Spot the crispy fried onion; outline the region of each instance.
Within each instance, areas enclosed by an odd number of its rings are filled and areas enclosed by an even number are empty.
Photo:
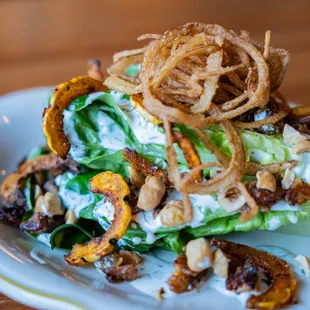
[[[161,169],[157,166],[153,164],[152,164],[143,158],[134,150],[128,149],[130,148],[125,148],[123,152],[123,156],[131,165],[134,168],[145,176],[151,175],[160,178],[165,184],[169,186],[171,183],[168,176],[168,172],[166,170],[162,169]]]
[[[281,83],[288,59],[288,53],[283,50],[275,49],[270,46],[270,32],[266,33],[264,47],[251,41],[249,36],[239,35],[220,26],[197,23],[190,23],[181,27],[167,31],[161,36],[146,35],[141,39],[152,39],[150,43],[142,49],[115,54],[114,63],[109,69],[110,77],[104,82],[107,86],[137,97],[140,105],[144,110],[142,114],[147,120],[151,116],[163,121],[167,139],[167,156],[169,176],[174,185],[182,194],[188,213],[191,209],[188,193],[208,194],[214,193],[233,184],[238,184],[245,167],[245,155],[241,140],[234,128],[231,120],[254,108],[263,108],[269,102],[271,90],[276,90]],[[220,123],[233,149],[233,157],[229,158],[214,146],[210,148],[217,157],[217,163],[201,163],[199,158],[195,158],[195,165],[190,165],[191,171],[181,180],[176,154],[172,143],[185,143],[185,140],[176,139],[171,127],[175,122],[189,126],[195,129],[200,138],[208,147],[210,143],[202,129],[215,123]],[[245,128],[254,128],[279,121],[287,115],[289,110],[284,99],[275,94],[279,109],[278,113],[263,120],[251,123],[236,123],[235,125]],[[242,191],[247,199],[247,216],[243,215],[243,220],[255,215],[258,209],[256,204],[245,188],[240,185]],[[202,182],[202,168],[211,167],[221,167],[222,172],[210,180]],[[125,67],[131,64],[139,62],[142,66],[139,76],[131,79],[124,75]],[[193,153],[194,147],[187,145]],[[193,178],[197,182],[190,182]]]
[[[251,264],[264,270],[270,274],[272,278],[271,285],[261,295],[251,295],[246,303],[246,307],[252,309],[278,309],[290,304],[294,301],[294,294],[296,290],[296,280],[293,274],[290,270],[290,266],[284,261],[266,252],[260,251],[254,248],[220,239],[213,239],[210,244],[222,250],[225,253],[243,261],[250,261]]]
[[[276,103],[278,107],[278,112],[272,115],[261,120],[250,122],[234,122],[234,125],[241,128],[246,129],[250,129],[262,127],[262,126],[270,124],[274,124],[283,119],[289,114],[291,110],[283,96],[279,93],[275,92],[277,93],[275,93],[271,95],[275,100]]]
[[[58,85],[50,100],[50,106],[45,109],[43,116],[43,130],[47,138],[48,145],[52,151],[60,157],[64,159],[66,158],[70,148],[70,144],[65,135],[63,127],[63,112],[65,108],[69,106],[72,101],[80,96],[89,94],[94,92],[103,91],[107,89],[102,83],[102,82],[87,76],[80,76]]]
[[[76,244],[68,255],[65,256],[65,260],[72,265],[82,265],[88,262],[93,262],[97,261],[106,255],[112,252],[116,243],[126,232],[127,228],[130,223],[132,215],[131,214],[131,207],[123,200],[131,193],[128,185],[122,176],[109,171],[103,172],[97,175],[90,180],[91,191],[95,193],[104,195],[108,199],[109,199],[114,206],[114,218],[111,225],[108,230],[103,236],[94,238],[85,244]]]
[[[88,76],[92,78],[103,82],[104,78],[103,72],[102,72],[101,68],[101,64],[100,60],[94,59],[92,59],[88,61],[88,70],[87,72]]]
[[[63,167],[70,169],[68,170],[73,170],[73,172],[78,172],[78,168],[76,163],[70,159],[64,160],[57,156],[53,153],[50,153],[46,155],[41,155],[34,159],[26,161],[21,165],[17,171],[9,175],[4,181],[1,186],[0,194],[5,199],[12,195],[15,191],[19,188],[21,180],[34,173],[41,171],[46,171]]]

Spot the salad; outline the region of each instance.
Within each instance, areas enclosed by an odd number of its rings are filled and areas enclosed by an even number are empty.
[[[286,262],[268,253],[239,244],[215,238],[210,242],[205,238],[238,231],[263,230],[276,230],[290,224],[290,231],[298,234],[300,222],[310,217],[310,109],[306,107],[291,108],[278,90],[284,76],[289,59],[287,50],[270,47],[271,32],[266,31],[264,46],[254,42],[245,30],[239,34],[216,25],[190,23],[161,34],[145,34],[137,39],[149,42],[139,49],[123,51],[115,54],[107,76],[102,73],[99,60],[89,61],[88,76],[80,76],[58,85],[52,94],[43,115],[42,127],[47,139],[47,145],[33,150],[1,186],[0,207],[0,219],[19,228],[30,236],[52,247],[70,250],[64,258],[68,264],[79,266],[93,262],[111,282],[133,281],[139,277],[139,267],[143,262],[142,254],[159,247],[177,253],[174,272],[167,280],[169,289],[176,293],[191,291],[212,269],[218,277],[226,278],[226,289],[237,292],[260,291],[247,298],[247,308],[274,309],[293,303],[297,280]],[[299,264],[309,269],[310,263],[306,257],[298,257]],[[163,288],[159,296],[166,296]]]

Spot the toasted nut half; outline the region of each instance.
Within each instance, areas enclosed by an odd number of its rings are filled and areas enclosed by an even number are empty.
[[[276,180],[273,174],[269,171],[258,171],[256,175],[257,179],[257,188],[261,189],[265,189],[271,191],[271,192],[275,192],[276,188]]]
[[[145,181],[145,177],[138,171],[133,167],[129,167],[129,177],[132,184],[138,188],[140,188],[144,185]]]
[[[283,132],[283,137],[284,141],[294,145],[295,144],[299,142],[307,140],[307,137],[303,135],[297,130],[291,126],[287,124],[285,124]]]
[[[298,142],[292,147],[291,151],[294,155],[295,154],[299,155],[306,152],[310,152],[310,141],[306,140],[308,141],[302,141]]]
[[[97,261],[102,257],[112,252],[116,243],[126,232],[132,218],[130,206],[123,199],[131,193],[128,185],[122,176],[109,171],[103,172],[90,179],[91,191],[95,193],[104,195],[108,199],[109,199],[114,206],[115,211],[114,214],[114,218],[111,225],[107,231],[106,234],[100,237],[96,237],[85,244],[77,244],[73,247],[71,252],[65,256],[65,260],[72,265],[82,265],[88,262],[93,262]]]
[[[306,257],[302,255],[299,255],[295,257],[295,259],[301,266],[304,272],[307,277],[310,277],[310,262],[309,258]]]
[[[223,278],[227,278],[228,276],[229,267],[229,263],[228,259],[225,255],[220,249],[216,249],[213,254],[213,263],[214,273]]]
[[[68,224],[75,224],[78,222],[78,218],[75,215],[74,211],[72,209],[68,209],[68,210],[65,215],[65,223]]]
[[[38,213],[43,213],[41,214],[47,215],[51,217],[57,215],[63,215],[64,213],[64,209],[62,205],[61,201],[58,195],[54,193],[48,192],[43,196],[40,196],[36,201],[35,207],[35,211]]]
[[[173,200],[169,202],[168,202],[160,212],[160,216],[163,226],[168,227],[176,227],[182,225],[191,221],[191,218],[186,218],[184,210],[184,206],[182,201],[178,200]]]
[[[186,249],[187,262],[188,266],[192,271],[199,272],[210,267],[211,265],[211,251],[209,243],[207,239],[203,238],[199,238],[199,239],[192,240],[187,244]]]
[[[154,210],[160,203],[166,191],[166,187],[164,183],[158,178],[153,176],[149,176],[146,180],[145,184],[142,186],[139,195],[137,206],[141,209],[147,211]]]
[[[34,200],[36,201],[40,196],[44,195],[44,194],[40,186],[36,184],[34,187]]]
[[[143,96],[140,92],[139,94],[134,94],[130,96],[131,103],[132,103],[138,113],[145,119],[149,122],[154,124],[157,125],[162,123],[162,120],[161,120],[147,111],[144,107],[143,104]]]
[[[72,101],[80,96],[89,94],[95,92],[107,90],[106,86],[103,85],[102,82],[87,76],[80,76],[58,85],[50,101],[50,106],[44,111],[43,120],[43,131],[47,138],[48,146],[55,154],[64,159],[66,158],[70,148],[70,144],[65,135],[63,127],[63,112],[65,108],[69,106]]]
[[[245,198],[237,187],[231,187],[227,189],[220,192],[219,191],[218,197],[218,201],[221,207],[228,212],[233,212],[237,211],[243,207],[246,202]]]
[[[287,168],[285,171],[285,173],[281,182],[282,188],[285,189],[289,189],[292,185],[294,182],[295,178],[295,174],[293,170]]]

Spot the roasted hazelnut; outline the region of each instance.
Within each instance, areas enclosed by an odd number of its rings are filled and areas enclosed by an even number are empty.
[[[211,251],[209,243],[207,239],[203,238],[199,238],[199,239],[192,240],[187,244],[186,249],[187,262],[188,266],[192,271],[199,272],[210,267],[212,262],[211,261]]]
[[[176,227],[189,222],[191,221],[191,218],[186,218],[185,215],[183,202],[179,200],[173,200],[169,202],[168,202],[160,212],[160,215],[161,221],[164,227]]]
[[[154,210],[160,203],[166,191],[166,187],[164,183],[158,178],[154,176],[152,176],[147,178],[145,184],[142,186],[139,194],[137,206],[141,209],[147,211]]]
[[[276,180],[273,174],[269,171],[259,171],[256,173],[257,181],[257,185],[256,183],[257,188],[261,189],[265,189],[271,191],[271,192],[275,192],[276,188]]]

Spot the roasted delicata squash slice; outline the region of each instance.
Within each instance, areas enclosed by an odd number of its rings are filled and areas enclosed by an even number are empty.
[[[290,270],[290,266],[284,261],[266,252],[258,250],[254,248],[220,239],[212,239],[211,244],[219,249],[224,253],[232,256],[237,259],[244,261],[250,260],[253,265],[266,271],[271,275],[272,279],[270,286],[261,295],[251,295],[246,303],[246,308],[253,309],[278,309],[290,304],[294,301],[294,292],[295,294],[297,284],[296,279]]]
[[[173,138],[182,150],[187,163],[188,163],[190,169],[192,169],[202,164],[198,153],[196,150],[194,145],[185,135],[180,132],[173,130],[175,131],[172,132]],[[191,182],[195,183],[201,183],[203,180],[203,175],[202,171],[198,171],[197,173],[193,174]]]
[[[116,243],[126,232],[127,228],[131,221],[132,215],[130,206],[123,199],[131,193],[128,185],[122,176],[109,171],[97,175],[90,180],[91,190],[93,193],[102,194],[111,201],[114,206],[114,220],[105,235],[93,239],[85,244],[76,244],[72,249],[72,251],[64,258],[70,265],[81,265],[89,262],[93,262],[97,261],[104,256],[112,252]]]
[[[295,107],[291,109],[291,113],[296,117],[298,118],[305,117],[310,115],[310,106],[298,106],[296,107]]]
[[[95,92],[107,90],[106,86],[103,85],[102,82],[87,76],[80,76],[74,78],[71,80],[58,85],[50,100],[50,106],[44,111],[43,118],[43,130],[47,138],[48,145],[52,151],[60,157],[65,159],[66,158],[70,148],[70,144],[65,135],[63,127],[63,112],[66,107],[68,107],[73,100],[81,96]]]
[[[134,94],[130,96],[131,103],[132,103],[138,113],[145,119],[149,122],[152,123],[156,125],[158,125],[162,123],[162,120],[161,120],[147,111],[144,107],[143,104],[143,96],[140,92],[139,94]]]

